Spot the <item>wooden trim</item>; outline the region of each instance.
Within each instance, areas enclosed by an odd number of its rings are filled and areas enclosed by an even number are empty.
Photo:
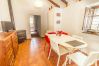
[[[66,6],[67,7],[68,6],[68,2],[65,0],[61,0]]]
[[[15,25],[13,12],[11,1],[12,0],[8,0],[8,4],[9,10],[11,21],[13,24],[13,30],[15,30]]]
[[[60,5],[59,5],[53,1],[51,0],[47,0],[55,6],[55,7],[59,7],[60,9]]]

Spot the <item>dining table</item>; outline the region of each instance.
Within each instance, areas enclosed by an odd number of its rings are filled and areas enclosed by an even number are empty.
[[[59,45],[67,49],[66,50],[70,51],[67,53],[72,54],[75,50],[79,50],[82,51],[83,48],[86,48],[88,44],[83,40],[73,37],[69,35],[61,34],[61,35],[57,35],[57,34],[46,34],[48,37],[50,41],[50,43],[52,43],[52,44],[50,44],[51,45],[51,47],[53,50],[56,51],[56,49],[53,48],[53,46],[55,46],[55,45],[53,45],[53,43],[55,44],[58,44],[58,45],[56,45],[56,46],[59,46]],[[63,63],[63,65],[66,65],[67,59],[65,60],[65,62]],[[51,53],[51,51],[49,52],[49,57],[48,58],[50,57],[50,53]],[[71,60],[69,60],[69,63],[71,63]],[[59,49],[57,48],[57,50]],[[54,42],[52,43],[52,42]],[[53,45],[53,46],[52,45]],[[51,50],[51,49],[50,50]],[[67,57],[66,57],[67,58]]]
[[[52,41],[57,44],[58,44],[67,48],[71,48],[80,49],[87,47],[88,44],[84,41],[80,39],[72,37],[73,36],[67,35],[62,34],[61,36],[57,36],[56,34],[47,34],[47,36],[48,36],[50,41]]]

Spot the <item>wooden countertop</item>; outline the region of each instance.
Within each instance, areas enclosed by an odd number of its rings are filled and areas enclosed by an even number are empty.
[[[2,40],[6,38],[14,32],[0,32],[0,40]]]

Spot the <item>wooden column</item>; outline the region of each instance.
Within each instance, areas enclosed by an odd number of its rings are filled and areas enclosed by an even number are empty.
[[[13,10],[11,2],[11,0],[8,0],[8,4],[9,10],[11,21],[13,24],[13,30],[15,30],[15,23],[14,19]]]

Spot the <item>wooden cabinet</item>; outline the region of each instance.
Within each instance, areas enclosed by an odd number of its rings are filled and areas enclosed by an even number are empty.
[[[26,40],[26,30],[17,30],[18,42],[19,43],[21,43]]]
[[[6,66],[10,66],[10,62],[12,58],[14,59],[12,55],[13,55],[13,50],[12,43],[11,39],[12,41],[11,36],[8,36],[5,40],[4,38],[3,44],[5,44],[4,47],[5,51],[4,49],[5,53],[6,57],[5,55]]]
[[[17,37],[16,32],[11,32],[7,33],[3,32],[4,33],[0,33],[0,57],[1,55],[0,60],[0,66],[13,66],[14,61],[18,50],[18,43],[17,39],[18,41]]]
[[[1,40],[0,43],[0,66],[5,66],[5,55],[4,48]]]
[[[18,49],[18,39],[17,34],[18,33],[14,32],[11,37],[12,37],[12,45],[14,49],[13,48],[14,54],[16,56]]]

